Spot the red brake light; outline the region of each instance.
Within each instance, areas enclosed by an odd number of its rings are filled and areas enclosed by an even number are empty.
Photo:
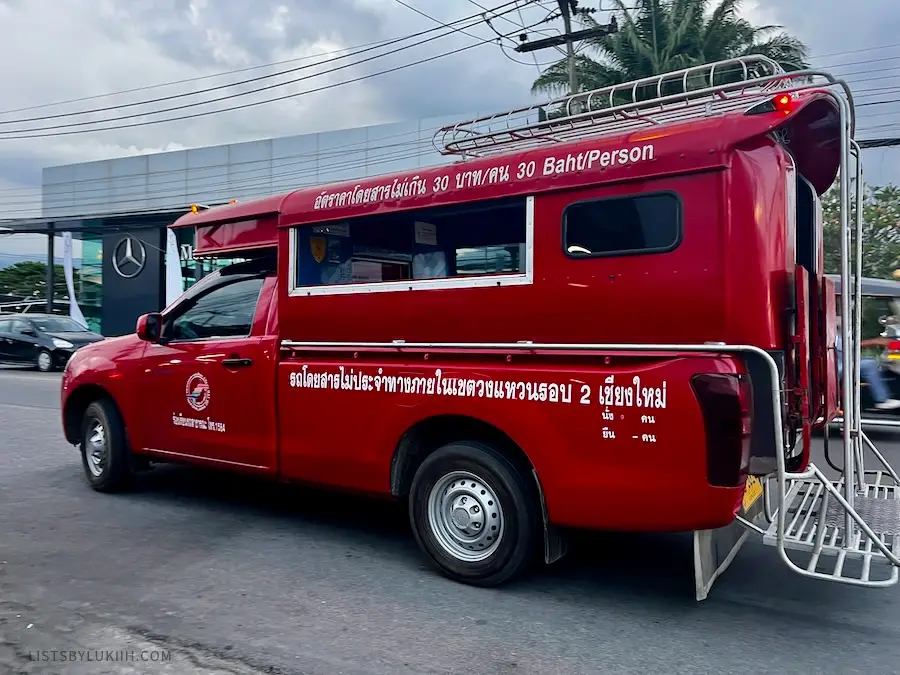
[[[720,487],[736,487],[742,484],[749,464],[751,425],[751,398],[752,394],[749,378],[733,374],[719,373],[693,375],[691,384],[700,406],[704,422],[706,440],[707,480],[710,485]]]
[[[900,340],[892,340],[888,343],[887,348],[890,351],[900,351]]]
[[[790,96],[786,94],[778,96],[774,98],[772,102],[774,106],[777,111],[788,112],[790,111],[792,101]]]
[[[745,112],[748,115],[753,115],[777,112],[788,114],[792,111],[794,101],[790,94],[780,94],[755,105]]]

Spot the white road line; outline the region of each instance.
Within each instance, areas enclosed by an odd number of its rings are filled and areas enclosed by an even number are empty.
[[[13,404],[0,402],[0,408],[10,408],[18,410],[28,410],[32,411],[37,410],[54,410],[59,411],[59,408],[51,406],[27,405]]]
[[[61,375],[56,377],[50,376],[42,376],[34,375],[36,376],[18,375],[8,375],[0,371],[0,383],[7,381],[41,382],[46,383],[52,383],[58,385],[61,380]]]

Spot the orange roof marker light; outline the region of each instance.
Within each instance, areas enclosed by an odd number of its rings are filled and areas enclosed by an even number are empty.
[[[190,211],[195,214],[197,214],[202,210],[207,210],[211,208],[210,206],[203,204],[192,204],[190,207]],[[228,201],[228,205],[233,205],[238,203],[238,200],[232,199]]]

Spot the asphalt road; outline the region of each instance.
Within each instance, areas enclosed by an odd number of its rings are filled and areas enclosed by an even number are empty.
[[[577,539],[571,556],[519,583],[497,590],[481,590],[448,582],[426,567],[408,531],[403,508],[181,468],[154,471],[133,494],[110,496],[94,493],[85,484],[77,452],[62,441],[58,418],[59,376],[4,369],[0,371],[0,673],[217,673],[541,675],[562,674],[785,673],[881,675],[900,672],[900,589],[864,590],[798,578],[781,563],[773,549],[749,542],[703,604],[693,601],[690,538],[678,536],[593,536]],[[74,662],[50,661],[51,651],[87,650]],[[900,445],[882,434],[879,444],[900,462]]]

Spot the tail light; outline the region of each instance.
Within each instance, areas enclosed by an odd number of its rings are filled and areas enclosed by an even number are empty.
[[[887,345],[887,349],[890,351],[900,351],[900,340],[891,340]]]
[[[748,377],[735,374],[698,374],[692,378],[691,385],[699,403],[704,421],[706,444],[707,483],[717,487],[740,487],[745,479],[749,463],[751,424],[751,389]]]
[[[786,115],[790,114],[794,107],[794,100],[790,93],[782,93],[774,96],[764,101],[753,106],[746,111],[744,115],[752,115],[776,112],[780,112]]]

